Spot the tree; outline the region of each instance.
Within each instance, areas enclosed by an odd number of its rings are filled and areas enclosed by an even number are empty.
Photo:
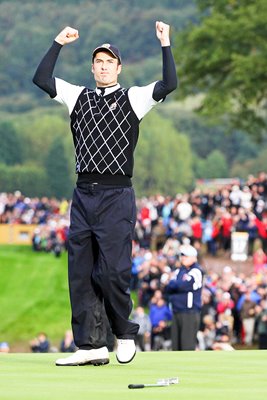
[[[17,132],[12,123],[7,121],[0,122],[0,163],[3,163],[7,165],[11,165],[20,164],[23,159],[23,147],[21,139]]]
[[[219,150],[213,150],[209,155],[206,160],[206,169],[207,169],[206,173],[206,177],[209,178],[223,178],[228,177],[229,172],[228,170],[227,163],[225,157],[221,151]]]
[[[59,198],[66,197],[70,197],[72,191],[73,185],[70,176],[70,172],[68,166],[68,161],[65,152],[64,144],[63,140],[61,136],[56,136],[52,143],[45,160],[46,169],[48,180],[47,194]]]
[[[0,164],[0,192],[13,192],[17,190],[28,196],[43,196],[47,195],[47,177],[45,173],[44,169],[34,165],[22,165],[8,166],[4,164]]]
[[[239,161],[243,162],[250,158],[256,158],[259,152],[267,144],[261,143],[256,143],[252,136],[245,135],[244,132],[233,130],[229,133],[226,127],[211,124],[207,119],[191,111],[180,109],[177,102],[169,102],[158,109],[162,115],[172,121],[176,130],[186,134],[190,141],[191,147],[196,156],[204,160],[213,150],[218,149],[223,153],[230,167],[234,162]]]
[[[267,34],[267,0],[198,0],[197,2],[202,12],[202,18],[200,24],[195,26],[190,25],[186,31],[177,36],[177,45],[176,56],[178,63],[181,83],[180,88],[180,96],[186,96],[190,94],[201,94],[198,110],[205,115],[222,117],[227,116],[232,126],[250,133],[256,138],[260,138],[266,129],[266,109],[267,91],[266,85],[267,77],[267,44],[266,40]]]
[[[123,58],[123,65],[134,63],[149,61],[160,54],[159,45],[154,33],[154,24],[156,19],[164,18],[176,29],[181,29],[189,18],[194,18],[195,13],[194,0],[164,0],[135,1],[113,0],[94,0],[88,1],[76,0],[32,1],[28,0],[22,1],[15,0],[11,1],[0,1],[0,26],[2,34],[0,45],[0,96],[2,100],[1,109],[19,111],[19,108],[36,107],[36,103],[45,104],[44,97],[32,83],[33,74],[42,56],[53,40],[58,30],[72,22],[79,29],[80,39],[75,45],[65,48],[56,67],[56,75],[70,82],[83,85],[89,80],[94,84],[90,70],[91,52],[98,44],[109,41],[116,44],[120,48]],[[135,82],[142,79],[142,85],[148,82],[139,75],[140,68],[132,68],[130,74],[138,78]],[[108,13],[108,19],[102,17]],[[130,75],[126,82],[132,80]],[[123,75],[127,75],[127,67]],[[24,96],[31,93],[30,97]],[[150,69],[147,64],[146,70]],[[155,69],[153,65],[153,74]]]
[[[266,171],[266,167],[267,149],[263,148],[261,152],[259,154],[257,158],[252,158],[248,159],[244,162],[242,164],[238,163],[238,162],[234,164],[231,170],[231,176],[235,177],[238,176],[244,179],[246,179],[248,175],[252,174],[256,176],[261,171]]]
[[[159,116],[156,110],[147,115],[141,124],[140,137],[135,157],[135,164],[134,185],[138,196],[153,194],[159,192],[174,195],[179,192],[183,192],[192,187],[193,178],[192,169],[192,154],[189,142],[185,135],[179,134],[174,128],[171,122]]]
[[[227,178],[229,174],[227,163],[225,157],[220,150],[213,150],[206,159],[196,158],[194,163],[194,167],[195,173],[196,178],[204,178],[208,179],[223,178]]]
[[[18,117],[15,122],[17,130],[20,128],[20,135],[27,144],[26,148],[24,150],[26,159],[36,163],[41,166],[44,165],[46,156],[56,136],[60,136],[63,138],[68,138],[71,147],[72,145],[72,140],[69,125],[68,115],[64,113],[64,117],[61,116],[61,112],[66,110],[62,107],[58,107],[49,114],[49,110],[41,113],[37,109],[35,113],[31,112]],[[56,111],[59,115],[54,115]]]

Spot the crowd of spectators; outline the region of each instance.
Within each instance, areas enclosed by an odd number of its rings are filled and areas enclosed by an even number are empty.
[[[259,348],[267,348],[267,267],[259,273],[252,272],[247,275],[243,272],[238,273],[231,267],[226,264],[220,273],[205,269],[205,263],[203,263],[204,269],[204,281],[202,293],[202,300],[201,321],[198,336],[198,349],[203,350],[233,350],[232,345],[242,345],[251,346],[258,343]],[[170,337],[171,311],[168,305],[168,299],[163,290],[165,280],[180,264],[179,257],[168,256],[164,250],[160,253],[153,253],[148,249],[143,251],[142,259],[138,254],[138,278],[136,288],[138,295],[138,306],[133,315],[134,320],[138,309],[147,310],[150,318],[150,343],[153,350],[170,348]],[[147,343],[148,329],[143,337],[143,342]],[[179,248],[179,244],[175,243],[175,247]]]
[[[162,289],[164,281],[169,274],[180,265],[179,254],[179,245],[190,242],[198,251],[199,260],[204,272],[203,302],[200,327],[198,337],[198,346],[199,350],[210,349],[232,349],[236,343],[251,345],[256,341],[260,348],[267,348],[267,173],[261,172],[256,176],[249,176],[245,183],[236,180],[217,188],[196,189],[186,194],[178,194],[174,197],[158,195],[137,199],[137,220],[133,245],[133,256],[131,290],[138,292],[133,317],[141,326],[138,344],[141,350],[170,348],[170,326],[172,317],[167,298]],[[17,192],[13,194],[0,194],[0,223],[37,224],[33,240],[33,250],[55,251],[56,244],[60,243],[60,251],[67,246],[70,203],[66,200],[28,198]],[[205,267],[205,257],[223,257],[226,261],[231,252],[231,236],[233,232],[246,232],[248,236],[248,254],[252,266],[250,274],[238,273],[226,263],[220,274]]]
[[[231,244],[231,232],[236,231],[249,233],[249,252],[252,256],[258,238],[261,243],[262,250],[266,253],[267,249],[267,176],[266,172],[261,172],[257,177],[251,176],[242,185],[238,180],[217,188],[196,189],[186,194],[178,194],[174,197],[158,195],[137,199],[138,217],[135,232],[135,241],[143,248],[149,248],[153,251],[157,250],[163,246],[168,238],[175,238],[180,241],[185,237],[189,238],[194,245],[204,244],[208,253],[215,255],[221,250],[229,252]],[[38,226],[34,238],[33,245],[35,250],[43,250],[50,251],[55,241],[66,244],[69,222],[70,201],[44,197],[40,198],[28,198],[18,191],[14,193],[0,193],[0,224],[32,224]],[[257,257],[262,258],[261,253]]]
[[[44,332],[39,332],[36,337],[32,339],[29,343],[30,349],[33,353],[39,353],[58,352],[62,352],[66,353],[75,352],[77,349],[74,342],[73,337],[72,331],[71,330],[67,330],[64,335],[58,347],[52,345],[47,334]]]
[[[0,193],[0,224],[20,224],[35,225],[36,227],[32,239],[32,246],[34,251],[54,252],[56,256],[59,256],[64,249],[66,249],[69,224],[69,212],[70,202],[65,199],[59,200],[52,198],[50,199],[46,197],[38,198],[39,197],[30,198],[23,195],[19,190],[14,193]]]

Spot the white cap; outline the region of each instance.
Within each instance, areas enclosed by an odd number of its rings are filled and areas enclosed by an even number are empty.
[[[184,245],[180,246],[180,253],[181,257],[182,255],[190,257],[197,257],[197,251],[193,246],[189,245]]]

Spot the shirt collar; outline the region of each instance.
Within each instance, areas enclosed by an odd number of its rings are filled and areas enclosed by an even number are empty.
[[[105,90],[104,96],[105,96],[117,90],[121,87],[119,83],[115,85],[110,87],[106,87]],[[95,89],[95,90],[97,94],[97,95],[101,95],[101,90],[98,88]]]

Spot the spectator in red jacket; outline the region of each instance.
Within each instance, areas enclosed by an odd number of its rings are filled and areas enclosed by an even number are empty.
[[[231,241],[231,232],[233,224],[233,220],[231,214],[227,211],[226,210],[222,217],[221,224],[222,241],[222,245],[224,250],[228,250],[230,249]]]
[[[220,314],[225,313],[227,309],[227,311],[231,312],[234,307],[234,301],[232,300],[229,292],[224,292],[222,296],[222,298],[217,305],[217,313]]]
[[[196,240],[197,242],[201,241],[202,237],[203,229],[202,230],[202,225],[200,217],[196,215],[192,218],[190,223],[192,231],[192,243],[193,245]]]

